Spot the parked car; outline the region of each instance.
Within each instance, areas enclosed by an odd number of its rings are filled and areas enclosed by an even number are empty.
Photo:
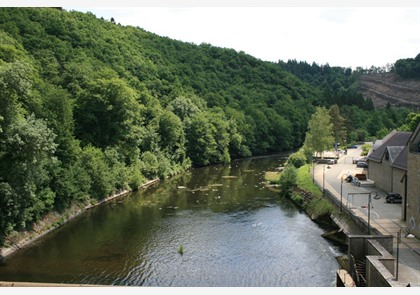
[[[358,178],[354,176],[351,181],[352,185],[359,186],[360,186],[360,182]]]
[[[353,160],[353,164],[357,164],[359,162],[366,162],[367,161],[367,157],[363,157],[359,158],[355,160]]]
[[[359,147],[356,145],[351,145],[347,146],[347,149],[356,149]]]
[[[357,162],[356,167],[361,168],[368,168],[368,164],[366,162],[360,161],[361,162]]]
[[[396,193],[395,193],[389,192],[391,193],[387,193],[386,198],[386,202],[389,203],[402,203],[402,196],[400,194]]]

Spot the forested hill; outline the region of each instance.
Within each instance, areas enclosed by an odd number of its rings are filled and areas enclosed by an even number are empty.
[[[18,229],[29,228],[33,222],[52,210],[63,210],[75,201],[83,203],[96,202],[117,191],[136,188],[149,179],[164,178],[178,173],[193,166],[230,162],[234,158],[291,150],[300,146],[304,140],[308,119],[321,96],[316,89],[274,64],[259,60],[242,52],[212,46],[208,44],[196,45],[164,38],[135,27],[119,25],[112,21],[100,19],[92,14],[51,8],[0,8],[0,245],[4,235]]]
[[[283,150],[299,146],[302,142],[308,116],[312,111],[312,105],[320,96],[315,90],[289,73],[280,69],[273,64],[261,61],[244,53],[205,44],[198,46],[161,37],[138,28],[121,26],[106,20],[97,19],[94,15],[62,11],[54,9],[39,9],[3,8],[1,12],[0,27],[5,33],[3,39],[8,40],[7,49],[3,49],[4,61],[14,61],[23,56],[28,58],[38,77],[50,86],[58,87],[77,102],[75,121],[75,134],[84,144],[88,142],[98,145],[102,145],[84,130],[81,107],[82,95],[92,83],[101,79],[115,79],[134,91],[138,103],[147,109],[148,117],[143,119],[151,120],[176,99],[188,98],[202,111],[208,111],[212,108],[219,114],[236,120],[244,145],[254,154]],[[277,129],[283,132],[281,141]],[[143,121],[142,125],[148,125],[149,121]],[[10,46],[19,46],[12,50]],[[176,113],[180,120],[184,118]]]

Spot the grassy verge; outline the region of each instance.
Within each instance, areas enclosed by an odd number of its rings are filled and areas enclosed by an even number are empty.
[[[307,164],[300,167],[297,173],[296,188],[292,194],[291,199],[299,206],[306,211],[306,212],[313,220],[322,218],[330,215],[334,210],[334,206],[326,199],[322,197],[322,192],[319,188],[313,181],[310,172],[310,166],[311,165]]]
[[[311,168],[309,164],[305,164],[298,169],[297,180],[297,186],[303,190],[309,193],[310,193],[316,197],[320,197],[322,196],[322,192],[321,191],[318,187],[313,181],[311,176],[310,171]]]

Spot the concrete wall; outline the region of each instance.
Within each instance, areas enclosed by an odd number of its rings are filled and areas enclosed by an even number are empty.
[[[394,253],[393,252],[393,239],[392,235],[387,236],[367,235],[348,235],[348,250],[349,254],[353,255],[357,259],[363,259],[367,255],[382,255],[382,250],[378,250],[375,248],[371,248],[377,245],[381,245],[382,248],[390,254]],[[372,241],[377,241],[373,244]]]
[[[420,237],[420,174],[419,170],[420,164],[420,153],[414,152],[409,152],[408,155],[407,180],[407,208],[406,221],[412,232],[416,237]]]
[[[391,279],[394,277],[395,269],[395,259],[388,250],[392,250],[392,237],[389,242],[389,239],[382,241],[381,240],[382,244],[377,240],[367,240],[366,273],[367,282],[367,286],[372,287],[377,287],[390,286],[389,281]],[[386,248],[382,245],[383,243],[386,247]]]
[[[393,273],[388,270],[385,266],[384,261],[387,259],[380,259],[379,256],[368,256],[367,259],[366,270],[367,276],[366,274],[367,280],[366,285],[369,287],[387,287],[391,286],[390,281],[393,277]],[[395,259],[391,258],[388,260],[395,263]]]
[[[395,270],[395,259],[391,254],[393,250],[393,237],[390,236],[348,235],[348,241],[349,247],[348,249],[349,261],[352,261],[351,256],[353,256],[356,260],[360,260],[366,258],[366,287],[388,287],[392,285],[393,274]],[[350,274],[352,274],[351,267],[350,268]]]

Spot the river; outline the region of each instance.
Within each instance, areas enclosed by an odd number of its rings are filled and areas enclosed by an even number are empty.
[[[278,192],[264,185],[264,171],[272,171],[283,164],[285,155],[276,156],[255,158],[234,161],[227,165],[217,165],[195,169],[169,180],[163,181],[145,190],[141,190],[92,209],[5,260],[0,266],[0,280],[9,281],[113,285],[118,286],[184,287],[334,287],[336,272],[339,267],[336,257],[342,255],[340,248],[321,237],[324,230],[286,199],[280,198]]]

